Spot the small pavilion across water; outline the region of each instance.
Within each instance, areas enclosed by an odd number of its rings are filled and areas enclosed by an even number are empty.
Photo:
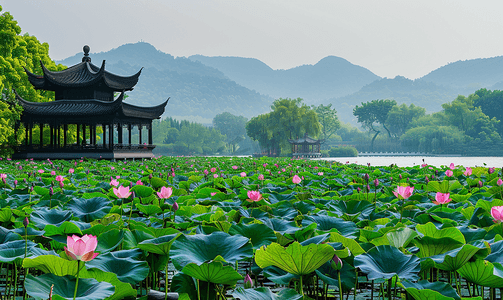
[[[293,140],[290,139],[289,142],[292,146],[292,157],[305,157],[310,158],[321,157],[320,145],[326,140],[316,140],[310,137],[305,133],[304,137]]]
[[[84,157],[110,159],[139,158],[149,158],[153,157],[152,151],[155,147],[152,135],[152,119],[159,119],[164,112],[169,99],[157,106],[151,107],[140,107],[123,102],[125,91],[131,91],[138,81],[141,70],[132,76],[124,77],[113,74],[105,70],[105,60],[100,67],[92,64],[89,56],[90,46],[84,46],[84,55],[82,62],[63,71],[55,72],[49,70],[41,63],[43,74],[38,76],[25,69],[27,75],[30,82],[36,89],[55,91],[55,101],[42,103],[28,101],[22,98],[16,92],[16,99],[23,109],[20,121],[16,126],[16,134],[18,134],[20,123],[24,123],[24,144],[17,147],[13,158],[20,159],[24,158],[43,159],[73,159]],[[69,126],[76,127],[76,143],[68,144]],[[39,144],[34,144],[32,131],[35,126],[40,128]],[[137,130],[139,135],[138,143],[133,145],[131,137],[133,130]],[[97,128],[101,128],[102,136],[101,143],[97,141]],[[49,143],[44,145],[44,136],[49,133]],[[123,140],[123,130],[127,130],[127,141]],[[147,137],[142,136],[145,127],[147,131]],[[120,93],[116,98],[113,93]]]

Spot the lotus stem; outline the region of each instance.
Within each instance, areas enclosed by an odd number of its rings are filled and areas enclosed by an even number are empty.
[[[168,275],[168,269],[169,257],[166,263],[165,270],[165,300],[167,300],[169,286]]]
[[[77,271],[76,282],[74,292],[73,300],[77,299],[76,298],[78,286],[79,279],[80,267],[80,262],[82,261],[78,260],[77,259],[78,267]]]
[[[342,300],[343,298],[342,284],[341,279],[340,272],[341,274],[340,270],[337,270],[338,279],[339,291],[340,299]],[[355,290],[356,292],[356,287]]]
[[[354,300],[356,300],[356,296],[358,285],[358,270],[359,269],[355,268],[355,287],[354,296]],[[339,272],[340,274],[340,271]]]
[[[202,299],[200,297],[200,288],[201,288],[200,284],[200,280],[198,278],[197,281],[197,286],[198,300]]]
[[[389,279],[388,280],[387,291],[388,299],[391,300],[392,300],[391,291],[392,282],[392,278],[391,278]]]
[[[303,278],[301,274],[300,276],[299,291],[302,296],[304,297],[303,284]]]
[[[14,268],[14,295],[13,295],[15,300],[16,299],[17,293],[17,278],[18,280],[17,268],[16,263],[13,264]]]

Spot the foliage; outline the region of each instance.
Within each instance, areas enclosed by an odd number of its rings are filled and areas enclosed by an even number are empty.
[[[404,104],[393,106],[388,115],[386,122],[388,124],[391,134],[395,137],[399,137],[404,134],[407,129],[409,128],[409,124],[414,120],[425,115],[425,109],[411,104],[408,106]]]
[[[318,116],[318,119],[322,127],[321,131],[323,139],[327,140],[331,138],[336,132],[340,127],[340,123],[337,117],[337,111],[334,109],[332,109],[332,104],[325,105],[321,104],[318,107],[312,106]]]
[[[319,122],[317,113],[308,106],[304,104],[302,98],[292,99],[288,99],[279,98],[273,102],[271,107],[272,111],[266,114],[260,115],[251,119],[246,126],[247,135],[254,140],[258,141],[263,149],[273,149],[278,156],[283,148],[289,149],[289,139],[295,139],[302,136],[306,133],[313,137],[317,137],[321,130],[321,126]]]
[[[356,148],[351,146],[342,146],[338,147],[333,147],[328,151],[328,155],[331,157],[356,157],[358,156],[358,152]]]
[[[213,119],[213,126],[218,130],[224,135],[226,136],[226,142],[228,146],[230,154],[236,153],[239,143],[245,140],[246,136],[246,127],[247,118],[240,116],[235,116],[228,112],[224,112],[215,116]]]
[[[388,115],[391,110],[396,104],[396,100],[373,100],[369,102],[363,103],[359,107],[358,105],[354,108],[353,113],[357,118],[359,123],[361,123],[363,127],[369,130],[369,132],[374,132],[375,134],[372,140],[372,146],[377,136],[380,132],[380,130],[374,126],[378,124],[382,126],[388,133],[389,137],[391,137],[391,132],[386,126],[386,122],[388,118]]]

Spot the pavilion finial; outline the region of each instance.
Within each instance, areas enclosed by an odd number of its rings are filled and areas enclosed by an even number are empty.
[[[91,62],[91,58],[89,56],[90,47],[87,45],[86,44],[83,48],[84,53],[84,57],[82,58],[82,62]]]

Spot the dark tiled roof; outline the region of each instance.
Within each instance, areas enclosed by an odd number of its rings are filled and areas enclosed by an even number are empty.
[[[132,104],[123,103],[122,108],[123,114],[128,117],[135,117],[151,119],[158,119],[163,114],[165,110],[165,106],[166,106],[169,100],[169,97],[165,102],[157,106],[151,107],[142,107],[131,105]]]
[[[141,107],[129,104],[123,102],[124,96],[123,92],[117,99],[112,102],[92,99],[80,100],[61,100],[49,102],[34,102],[26,101],[16,93],[16,98],[19,103],[24,109],[23,114],[28,115],[26,114],[48,117],[71,116],[76,116],[83,117],[87,116],[114,115],[118,113],[127,117],[131,117],[149,119],[158,119],[164,112],[169,98],[163,103],[159,105],[151,107]]]
[[[112,115],[121,110],[123,98],[123,93],[115,101],[111,102],[91,99],[85,100],[63,100],[48,102],[33,102],[27,101],[22,98],[16,93],[16,98],[19,103],[24,109],[23,115],[28,115],[26,114],[48,117],[55,116],[53,117],[66,116],[77,116],[81,117],[85,116]]]
[[[67,69],[62,71],[50,71],[41,63],[43,75],[37,75],[30,72],[25,68],[29,80],[36,89],[53,90],[64,88],[71,88],[86,87],[98,84],[100,82],[102,82],[111,89],[115,91],[132,90],[137,83],[141,72],[141,70],[134,75],[127,77],[119,76],[111,73],[105,70],[105,61],[103,61],[102,66],[98,67],[90,62],[82,62]]]

